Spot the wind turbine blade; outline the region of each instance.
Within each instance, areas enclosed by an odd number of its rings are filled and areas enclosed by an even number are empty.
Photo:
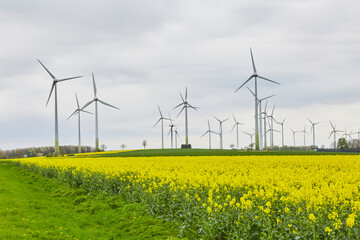
[[[252,50],[250,47],[250,50],[252,62],[253,69],[254,73],[256,73],[256,69],[253,56]]]
[[[205,132],[201,137],[205,136],[208,132],[209,134],[209,130]]]
[[[273,113],[274,111],[275,105],[274,105],[272,110],[271,117],[273,117]]]
[[[233,118],[235,122],[236,123],[237,123],[236,119],[233,113],[232,114]]]
[[[187,88],[186,86],[185,97],[185,101],[187,101]]]
[[[238,123],[235,123],[231,130],[232,132],[233,130],[237,124]]]
[[[254,97],[255,97],[255,95],[253,91],[248,87],[246,88],[251,92]]]
[[[177,116],[177,119],[178,117],[182,112],[184,110],[185,106],[183,106],[183,107]]]
[[[80,110],[78,109],[74,111],[67,119],[68,120],[70,118]]]
[[[330,122],[330,123],[333,129],[335,130],[335,128],[331,121]]]
[[[78,100],[77,94],[75,93],[77,105],[78,109],[80,109],[79,101]]]
[[[54,75],[45,67],[39,59],[38,60],[38,61],[48,73],[54,80],[56,79]]]
[[[230,119],[228,118],[226,118],[226,119],[221,122],[224,122],[228,120]]]
[[[262,99],[259,99],[262,101],[269,98],[274,97],[276,95],[273,95],[266,97]]]
[[[159,118],[159,119],[155,124],[153,127],[155,127],[162,119],[163,118]]]
[[[331,132],[328,138],[329,139],[332,135],[334,132]]]
[[[178,108],[180,106],[184,104],[182,103],[180,103],[180,104],[173,108],[174,109]]]
[[[255,76],[254,75],[250,76],[238,89],[234,92],[236,92],[248,82]]]
[[[96,100],[91,100],[91,101],[85,104],[81,109],[82,110],[86,108],[88,106],[93,102]]]
[[[266,101],[265,108],[264,109],[264,113],[266,113],[267,105],[268,101]]]
[[[192,105],[188,104],[189,107],[197,111],[197,109],[200,107],[193,107]]]
[[[92,73],[93,82],[94,94],[95,99],[97,95],[97,90],[95,82],[94,73]]]
[[[221,122],[217,117],[213,116],[215,119],[221,123]]]
[[[47,106],[51,96],[56,84],[56,81],[53,81],[53,82],[49,96],[47,101],[46,106]]]
[[[163,118],[162,112],[161,111],[159,106],[158,104],[158,108],[161,118]]]
[[[242,132],[250,136],[252,135],[244,131]]]
[[[210,131],[211,128],[210,127],[209,118],[208,120],[208,128]]]
[[[59,82],[60,82],[69,80],[84,77],[82,76],[77,76],[76,77],[72,77],[61,79],[56,80]]]
[[[110,107],[120,110],[120,109],[103,101],[99,99],[98,100],[99,102]]]
[[[269,81],[276,84],[280,85],[281,84],[277,82],[264,77],[258,75],[257,77],[262,79],[265,80]]]
[[[93,115],[95,115],[93,113],[80,109],[80,111]]]
[[[180,95],[183,102],[184,104],[185,101],[180,91]]]

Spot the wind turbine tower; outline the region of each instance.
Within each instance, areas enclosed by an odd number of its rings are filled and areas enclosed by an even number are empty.
[[[263,140],[262,135],[263,137],[262,128],[262,109],[261,105],[262,101],[272,97],[276,95],[272,95],[261,99],[257,99],[258,104],[259,108],[259,117],[258,115],[259,121],[259,138],[260,150],[263,150]],[[256,99],[255,93],[251,90],[251,89],[247,87],[248,89],[252,94]]]
[[[234,118],[235,123],[232,129],[233,132],[233,130],[236,126],[236,131],[237,145],[237,149],[239,149],[239,136],[238,129],[238,125],[241,125],[245,123],[241,123],[237,121],[234,115],[235,114],[231,114],[233,115],[233,120]]]
[[[248,82],[253,78],[254,78],[255,86],[255,150],[259,150],[260,149],[259,144],[259,132],[258,125],[259,121],[258,108],[257,86],[257,78],[259,78],[276,84],[280,84],[279,83],[264,77],[258,75],[256,69],[252,52],[251,47],[250,49],[251,57],[253,69],[254,73],[234,92],[236,92]]]
[[[67,120],[73,116],[73,115],[77,114],[78,116],[78,153],[81,153],[81,138],[80,121],[80,112],[84,112],[94,115],[91,113],[81,109],[79,103],[78,98],[76,92],[75,95],[77,104],[77,108],[67,119]]]
[[[217,133],[211,130],[209,120],[208,121],[208,129],[201,137],[205,136],[208,132],[209,136],[209,149],[211,149],[211,133],[218,134],[220,133]]]
[[[222,127],[222,123],[228,120],[229,118],[226,119],[221,121],[222,120],[220,120],[214,116],[214,117],[219,123],[219,128],[220,144],[220,149],[223,149],[223,142]]]
[[[119,110],[120,109],[103,101],[97,98],[97,90],[95,82],[94,74],[92,73],[93,84],[94,92],[94,99],[84,105],[84,107],[82,107],[82,111],[84,109],[92,103],[94,102],[95,104],[95,151],[99,151],[100,150],[99,146],[99,142],[98,125],[98,102],[102,103],[102,104]]]
[[[173,123],[173,121],[170,116],[170,113],[169,115],[169,119],[171,123],[169,126],[170,126],[170,130],[168,134],[168,135],[171,134],[171,148],[173,148],[173,132],[174,134],[173,129],[175,126]]]
[[[332,134],[333,136],[334,134],[334,150],[336,150],[337,143],[336,142],[336,134],[340,133],[338,132],[343,132],[342,130],[338,130],[336,129],[336,125],[333,125],[331,121],[330,122],[331,126],[333,130],[331,131],[329,137],[327,138],[330,138]]]
[[[306,130],[306,124],[304,127],[304,130],[300,131],[300,133],[304,133],[304,148],[306,145],[306,140],[305,142],[306,134],[308,134]]]
[[[181,113],[185,108],[185,145],[182,145],[182,148],[191,148],[191,145],[189,144],[188,137],[188,109],[189,107],[197,111],[198,107],[194,107],[189,104],[187,100],[187,89],[186,87],[185,96],[185,100],[183,97],[180,91],[181,100],[182,98],[182,103],[173,108],[175,109],[183,105],[183,106],[177,117],[181,114]]]
[[[313,146],[316,146],[315,139],[315,125],[319,124],[321,122],[315,122],[317,123],[312,122],[309,118],[307,118],[308,120],[311,124],[312,125],[310,133],[312,130],[313,134]]]
[[[293,129],[289,129],[293,132],[293,135],[294,147],[296,146],[295,141],[295,134],[299,131],[294,131]]]
[[[155,127],[161,120],[161,127],[162,143],[162,149],[164,149],[164,141],[163,126],[163,120],[170,120],[171,122],[171,119],[163,117],[162,113],[159,106],[158,105],[159,114],[160,112],[160,117],[153,127]]]
[[[54,91],[55,97],[55,152],[55,156],[59,156],[59,147],[58,128],[58,115],[57,96],[57,83],[60,82],[78,78],[82,77],[83,76],[70,77],[68,78],[58,79],[44,66],[40,60],[37,60],[48,73],[51,77],[53,80],[52,86],[51,89],[46,105],[47,106],[53,91]]]

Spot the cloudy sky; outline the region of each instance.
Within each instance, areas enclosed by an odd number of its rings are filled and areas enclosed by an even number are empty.
[[[290,129],[303,130],[305,123],[308,132],[311,128],[307,118],[321,122],[316,128],[316,145],[329,147],[331,142],[328,138],[331,128],[329,120],[333,121],[338,129],[357,132],[360,126],[360,1],[352,0],[243,1],[139,1],[88,1],[2,0],[0,4],[0,149],[10,149],[37,146],[50,146],[54,144],[54,95],[46,108],[46,102],[53,81],[37,61],[39,58],[57,78],[81,75],[85,77],[58,84],[59,128],[60,145],[77,145],[77,118],[67,118],[76,108],[75,91],[82,106],[93,98],[91,72],[95,74],[99,98],[121,109],[117,110],[99,104],[99,126],[100,144],[105,144],[110,149],[120,149],[120,145],[124,144],[131,149],[141,148],[142,140],[147,139],[149,148],[161,148],[161,126],[153,127],[159,117],[157,106],[161,107],[163,113],[174,118],[180,135],[179,144],[184,141],[184,114],[176,118],[179,111],[172,109],[181,102],[179,91],[184,92],[187,86],[189,103],[200,108],[196,111],[189,110],[189,139],[194,148],[208,148],[208,138],[200,136],[207,130],[207,118],[214,130],[218,130],[218,124],[213,116],[223,119],[231,118],[223,124],[225,149],[236,143],[235,131],[231,132],[234,123],[232,112],[238,120],[245,123],[239,130],[251,132],[254,125],[254,99],[245,87],[233,93],[252,73],[252,69],[249,48],[252,48],[258,74],[281,83],[281,86],[259,80],[258,89],[259,98],[275,94],[268,102],[268,108],[275,106],[274,117],[281,122],[285,117],[285,144],[292,145],[293,141]],[[95,146],[94,115],[82,114],[82,141],[84,145]],[[240,147],[249,145],[250,138],[240,131]],[[281,135],[275,132],[275,145],[281,145]],[[303,145],[303,135],[297,134],[296,145]],[[218,138],[213,136],[213,148],[219,148]],[[165,137],[165,146],[170,148],[170,137]],[[306,144],[310,145],[313,139],[310,135],[306,137]],[[254,90],[254,82],[248,82],[247,86]],[[94,104],[87,109],[94,112]],[[169,129],[167,122],[165,129],[167,135]]]

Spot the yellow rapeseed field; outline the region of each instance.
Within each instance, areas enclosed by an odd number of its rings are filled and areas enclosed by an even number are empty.
[[[318,237],[343,238],[355,237],[359,230],[360,196],[359,192],[360,180],[360,156],[352,155],[319,155],[315,156],[222,156],[178,157],[78,158],[74,157],[52,158],[28,158],[15,160],[24,165],[35,165],[42,169],[55,169],[59,172],[70,172],[74,175],[81,175],[83,179],[89,179],[93,176],[103,175],[105,179],[117,179],[122,191],[128,190],[140,194],[139,198],[151,205],[155,213],[168,211],[171,217],[182,219],[175,211],[192,211],[210,223],[214,222],[213,228],[220,228],[215,224],[221,220],[231,234],[232,238],[245,237],[241,235],[237,235],[237,231],[248,232],[248,236],[261,238],[265,231],[267,237],[292,238],[296,236],[314,238]],[[207,234],[211,234],[211,228],[198,226]],[[200,220],[186,220],[190,225]]]

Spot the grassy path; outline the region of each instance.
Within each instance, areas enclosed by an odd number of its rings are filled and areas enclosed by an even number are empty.
[[[176,239],[176,228],[172,225],[147,215],[139,203],[128,204],[113,196],[87,195],[83,190],[71,188],[57,184],[55,180],[41,177],[17,168],[9,162],[0,162],[0,239]]]

